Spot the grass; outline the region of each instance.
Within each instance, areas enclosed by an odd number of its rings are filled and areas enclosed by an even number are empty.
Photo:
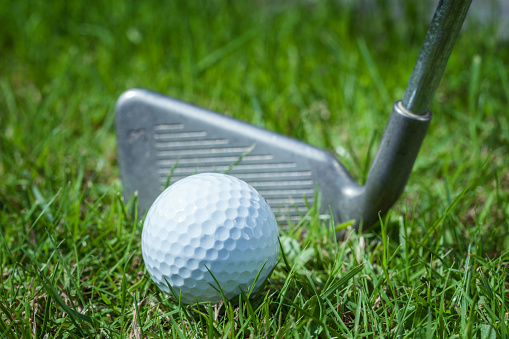
[[[401,98],[432,14],[430,3],[413,1],[402,2],[397,12],[376,4],[369,8],[350,2],[314,1],[160,2],[40,2],[24,0],[0,3],[0,258],[0,338],[105,337],[118,338],[257,337],[406,337],[509,338],[509,222],[508,162],[509,124],[507,109],[509,102],[508,42],[494,35],[496,20],[481,24],[472,14],[457,43],[432,107],[435,117],[403,196],[374,229],[350,233],[343,241],[335,241],[334,226],[319,220],[313,207],[307,218],[280,233],[284,253],[265,289],[253,299],[242,298],[224,303],[183,306],[157,289],[148,276],[141,257],[140,241],[143,217],[132,210],[133,200],[123,201],[116,159],[114,104],[120,93],[131,87],[145,87],[284,133],[337,153],[356,178],[362,181],[378,140],[393,102]]]

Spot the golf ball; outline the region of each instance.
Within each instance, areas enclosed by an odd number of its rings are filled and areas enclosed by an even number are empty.
[[[263,197],[251,186],[243,181],[225,174],[205,173],[187,177],[178,181],[163,191],[150,208],[144,223],[142,234],[142,253],[146,268],[152,279],[161,290],[171,294],[168,283],[185,304],[205,301],[216,302],[222,300],[220,289],[228,300],[250,289],[255,281],[254,292],[259,289],[272,271],[277,261],[279,252],[278,229],[275,217],[270,207]]]

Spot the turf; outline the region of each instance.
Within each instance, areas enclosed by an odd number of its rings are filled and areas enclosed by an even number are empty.
[[[24,0],[0,2],[0,201],[0,338],[104,337],[119,338],[256,337],[408,337],[509,338],[508,220],[509,74],[509,42],[495,35],[497,20],[481,22],[472,14],[461,34],[433,104],[434,118],[406,190],[399,202],[373,229],[351,233],[341,241],[334,240],[335,225],[318,220],[315,206],[300,223],[280,232],[283,254],[265,289],[253,299],[243,297],[217,305],[183,305],[158,290],[148,276],[141,257],[140,240],[143,218],[133,211],[134,198],[123,201],[117,164],[114,123],[115,99],[131,86],[149,88],[303,140],[336,153],[357,179],[363,181],[393,102],[402,97],[430,19],[434,5],[420,1],[404,1],[396,8],[350,1],[180,1],[40,2]]]

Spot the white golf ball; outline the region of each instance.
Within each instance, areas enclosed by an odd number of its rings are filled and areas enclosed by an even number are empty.
[[[277,262],[279,251],[278,237],[279,233],[275,217],[268,203],[254,188],[243,181],[229,175],[209,173],[204,173],[187,177],[175,183],[163,191],[151,207],[145,220],[142,235],[142,253],[146,268],[152,279],[161,290],[171,294],[169,283],[183,303],[193,303],[197,301],[219,302],[222,298],[218,287],[212,276],[218,281],[220,288],[228,300],[239,295],[241,291],[248,291],[261,271],[254,288],[255,292],[259,289],[272,271]]]

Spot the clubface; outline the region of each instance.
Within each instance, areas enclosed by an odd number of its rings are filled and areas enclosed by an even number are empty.
[[[328,152],[288,137],[149,91],[141,89],[133,89],[124,93],[117,102],[117,121],[118,154],[125,196],[129,197],[137,190],[140,210],[146,210],[166,185],[193,174],[204,172],[228,173],[251,184],[260,192],[271,206],[280,222],[297,222],[314,203],[316,188],[323,200],[329,202],[337,198],[339,187],[357,189],[358,186],[341,164]],[[330,216],[328,202],[322,211],[324,219]],[[336,220],[340,220],[340,211],[333,209],[332,213]]]

